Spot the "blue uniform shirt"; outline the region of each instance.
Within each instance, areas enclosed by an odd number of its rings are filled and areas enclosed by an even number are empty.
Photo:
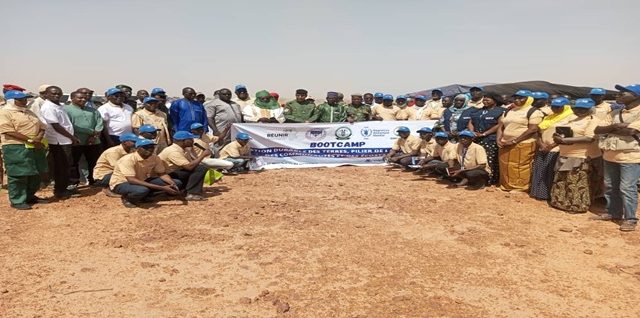
[[[172,123],[172,127],[174,131],[190,131],[191,124],[195,123],[199,123],[203,125],[205,132],[208,132],[208,125],[206,113],[203,105],[196,101],[190,101],[185,98],[174,101],[171,105],[169,112],[169,116]]]

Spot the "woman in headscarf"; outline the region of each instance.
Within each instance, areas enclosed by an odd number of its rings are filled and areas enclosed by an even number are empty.
[[[555,165],[558,157],[559,148],[553,139],[555,128],[562,120],[573,114],[568,99],[564,98],[556,98],[552,100],[550,109],[551,114],[545,117],[539,125],[539,131],[537,141],[538,148],[533,163],[530,196],[537,199],[544,200],[549,200],[551,187],[553,182]]]
[[[498,151],[498,147],[496,141],[496,133],[498,129],[498,120],[506,110],[502,107],[503,101],[500,95],[494,93],[486,92],[482,101],[484,107],[476,111],[471,115],[471,119],[468,124],[468,130],[475,133],[476,138],[476,142],[484,148],[487,155],[487,161],[491,172],[489,180],[490,185],[498,184],[499,178]]]
[[[283,123],[285,120],[283,109],[265,89],[256,93],[256,97],[252,104],[246,105],[243,109],[242,113],[246,122],[259,123]]]
[[[514,95],[514,100],[513,107],[504,113],[500,118],[497,133],[497,144],[499,148],[500,188],[507,191],[514,190],[528,192],[530,187],[531,174],[532,164],[536,149],[536,134],[538,131],[538,126],[542,121],[544,114],[536,108],[532,107],[533,98],[531,96],[531,92],[526,90],[519,90]]]
[[[453,105],[445,110],[442,117],[438,123],[444,128],[444,131],[456,136],[458,131],[462,131],[466,129],[467,125],[471,118],[471,114],[474,110],[468,105],[469,97],[465,94],[459,94],[454,98]]]

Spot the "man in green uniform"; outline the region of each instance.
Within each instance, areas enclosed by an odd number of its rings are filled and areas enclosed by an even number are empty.
[[[363,95],[359,94],[351,94],[351,104],[347,104],[347,114],[353,118],[353,120],[358,122],[363,121],[369,121],[371,118],[371,107],[363,103]]]
[[[341,122],[345,122],[349,118],[351,122],[354,117],[348,116],[347,112],[347,108],[343,105],[339,104],[339,94],[336,92],[328,92],[327,95],[326,102],[322,104],[318,105],[316,111],[310,120],[310,122],[328,123]]]
[[[296,89],[296,99],[292,101],[286,103],[283,111],[285,118],[285,122],[290,123],[306,123],[310,122],[310,118],[313,116],[316,106],[312,101],[307,99],[308,94],[307,90],[303,89]]]

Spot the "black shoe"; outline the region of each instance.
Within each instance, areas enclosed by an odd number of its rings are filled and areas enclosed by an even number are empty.
[[[20,210],[29,210],[33,208],[29,205],[25,203],[21,203],[23,204],[11,204],[10,206],[15,209]]]
[[[124,198],[121,199],[123,204],[126,208],[136,208],[137,206],[137,205],[131,202]]]
[[[68,191],[61,191],[63,192],[58,192],[54,193],[54,197],[58,199],[69,199],[71,197],[71,193]]]
[[[45,204],[49,203],[49,201],[45,199],[35,196],[32,197],[25,202],[28,204]]]

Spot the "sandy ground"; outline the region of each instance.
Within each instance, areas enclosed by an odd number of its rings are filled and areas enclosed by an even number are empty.
[[[178,201],[164,201],[144,209],[125,209],[118,200],[100,194],[43,205],[27,213],[9,210],[5,194],[0,200],[0,317],[330,317],[640,317],[640,233],[620,233],[614,223],[589,221],[590,214],[567,215],[520,194],[508,194],[491,189],[474,192],[456,189],[406,173],[378,168],[348,168],[283,170],[227,177],[208,191],[209,201],[183,205]]]

